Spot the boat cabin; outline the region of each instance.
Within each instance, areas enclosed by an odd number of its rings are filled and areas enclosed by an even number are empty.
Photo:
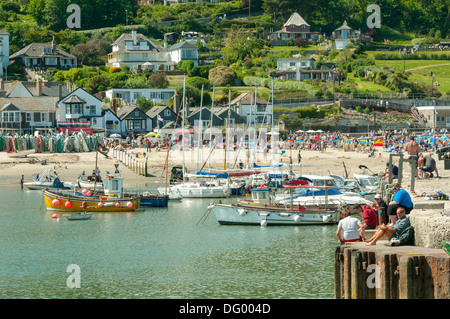
[[[252,199],[254,202],[263,203],[271,203],[271,188],[269,187],[257,187],[259,188],[255,188],[251,189]]]
[[[123,178],[116,176],[108,174],[103,178],[104,190],[104,192],[106,196],[113,197],[119,197],[119,198],[123,196]]]

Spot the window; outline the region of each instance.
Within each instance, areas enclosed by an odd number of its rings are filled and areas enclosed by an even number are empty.
[[[76,114],[82,114],[82,105],[80,104],[72,104],[68,103],[70,104],[66,104],[66,113],[67,115]]]
[[[32,113],[28,113],[27,111],[26,116],[26,122],[31,123],[32,121]]]
[[[164,116],[168,117],[169,116],[171,115],[171,111],[168,109],[167,108],[164,112]]]
[[[41,122],[48,122],[49,120],[49,113],[40,113],[41,115]]]
[[[45,58],[45,64],[48,65],[53,65],[51,66],[57,65],[57,58]]]
[[[137,92],[135,92],[133,93],[134,99],[135,100],[136,100],[140,98],[141,97],[141,93]]]
[[[266,105],[257,105],[257,112],[265,112],[266,110]]]
[[[3,112],[3,118],[2,116],[3,122],[14,123],[19,123],[20,121],[20,112],[18,111],[14,112]]]

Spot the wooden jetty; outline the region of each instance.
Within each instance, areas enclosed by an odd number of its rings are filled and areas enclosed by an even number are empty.
[[[339,246],[335,251],[335,299],[450,299],[450,256],[441,249],[437,249],[414,246],[387,246],[388,241],[380,240],[376,246],[365,246],[364,242],[352,243]]]

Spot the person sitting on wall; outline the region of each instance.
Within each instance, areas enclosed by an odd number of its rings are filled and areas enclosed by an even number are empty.
[[[365,236],[365,232],[364,225],[357,218],[351,217],[351,211],[348,209],[344,209],[342,213],[344,218],[339,221],[337,230],[336,235],[339,239],[341,243],[350,242],[358,242],[364,240]],[[341,236],[341,231],[343,231],[343,239]],[[362,237],[359,232],[361,229]]]
[[[367,229],[375,229],[377,225],[377,214],[376,210],[369,206],[365,205],[362,206],[358,204],[357,204],[353,206],[354,211],[359,214],[361,213],[363,214],[364,224],[364,228]]]
[[[410,226],[410,222],[406,215],[406,210],[402,207],[398,207],[396,213],[398,217],[398,220],[396,224],[392,226],[388,226],[384,224],[380,225],[379,229],[375,233],[369,240],[365,240],[365,245],[369,246],[376,245],[377,241],[385,235],[389,240],[392,238],[397,238],[399,234],[401,234],[404,230]]]
[[[396,212],[399,207],[403,207],[408,215],[414,207],[410,194],[406,190],[402,189],[399,183],[395,183],[391,186],[394,192],[394,196],[392,200],[389,204],[387,209],[387,213],[393,226],[397,221],[397,217]]]

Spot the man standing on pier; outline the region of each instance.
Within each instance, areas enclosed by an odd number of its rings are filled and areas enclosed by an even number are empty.
[[[420,149],[420,147],[415,140],[413,135],[410,136],[410,140],[405,146],[405,152],[407,152],[407,159],[415,159],[416,161],[416,168],[415,177],[418,177],[418,167],[417,163],[419,155]],[[411,172],[411,176],[413,173],[414,172]],[[411,165],[411,169],[412,169],[412,165],[410,164]]]

